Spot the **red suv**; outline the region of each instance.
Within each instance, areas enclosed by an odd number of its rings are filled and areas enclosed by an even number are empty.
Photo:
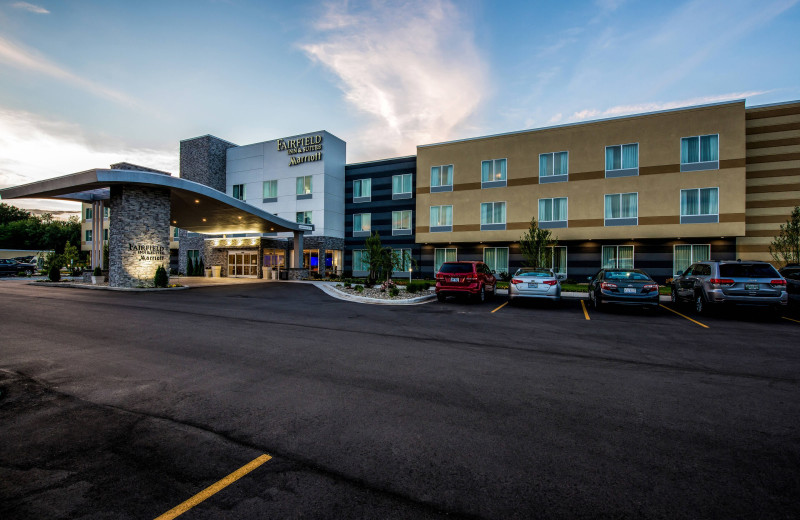
[[[435,290],[439,301],[444,302],[447,296],[455,296],[462,295],[476,299],[480,302],[484,302],[487,296],[494,297],[496,290],[496,279],[486,264],[476,261],[464,261],[460,262],[444,262],[436,274],[436,285]]]

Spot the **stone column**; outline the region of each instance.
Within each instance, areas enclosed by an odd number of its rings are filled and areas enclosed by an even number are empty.
[[[292,267],[299,269],[303,267],[303,245],[304,233],[301,231],[294,231],[294,266]]]
[[[99,267],[102,269],[103,265],[104,224],[104,202],[101,200],[94,200],[92,204],[93,219],[92,224],[92,242],[91,257],[92,269]]]
[[[109,286],[117,287],[153,286],[155,273],[158,265],[168,269],[169,260],[170,192],[165,189],[143,187],[111,186],[110,219],[109,254]]]

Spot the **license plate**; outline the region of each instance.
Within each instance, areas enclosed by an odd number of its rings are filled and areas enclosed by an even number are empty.
[[[529,288],[538,288],[538,284],[535,282],[529,282],[528,285]]]
[[[759,289],[759,284],[755,283],[757,284],[745,284],[745,288],[746,290],[755,291]]]
[[[624,293],[637,293],[636,288],[624,288]]]
[[[459,281],[459,279],[457,278],[450,278],[450,282],[453,282],[454,283]]]

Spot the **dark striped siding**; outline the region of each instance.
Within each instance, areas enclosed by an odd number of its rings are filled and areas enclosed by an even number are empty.
[[[415,243],[414,227],[416,223],[415,199],[416,179],[416,157],[404,157],[345,166],[345,273],[352,272],[352,250],[357,249],[364,249],[365,237],[353,237],[353,215],[359,213],[371,213],[371,228],[380,234],[382,244],[397,249],[403,248],[412,250],[412,256],[418,264],[422,265],[420,254],[420,245]],[[392,177],[395,175],[412,173],[412,198],[408,199],[392,200]],[[392,211],[412,210],[412,234],[392,237]],[[371,202],[353,203],[353,180],[371,178]]]

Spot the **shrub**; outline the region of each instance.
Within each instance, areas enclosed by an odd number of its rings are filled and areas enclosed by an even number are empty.
[[[505,282],[509,282],[511,279],[511,275],[507,272],[504,271],[499,273],[498,277],[501,281]]]
[[[188,258],[186,272],[187,276],[193,276],[195,272],[194,267],[194,263],[192,259],[193,258]]]
[[[380,288],[381,292],[386,292],[386,291],[391,289],[396,288],[396,284],[391,280],[388,280],[382,283]]]
[[[102,276],[102,271],[100,267],[99,266],[94,268],[93,275],[96,276]]]
[[[398,296],[400,291],[399,290],[396,286],[394,286],[389,289],[389,293],[391,297],[395,297]]]
[[[156,270],[154,278],[154,283],[155,287],[159,287],[162,288],[167,287],[168,281],[168,276],[166,270],[163,266],[159,266]]]
[[[356,285],[354,288],[355,291],[361,293],[364,291],[364,286],[360,285]]]
[[[17,277],[27,277],[28,275],[23,271],[18,271],[16,274]]]
[[[198,276],[204,276],[205,270],[204,262],[202,258],[200,258],[198,262],[196,267],[196,271],[195,275]]]
[[[350,288],[351,286],[351,282],[348,280],[344,282],[344,287],[346,288]]]
[[[52,264],[49,269],[48,274],[48,279],[52,282],[59,282],[61,278],[60,268],[57,264]]]

